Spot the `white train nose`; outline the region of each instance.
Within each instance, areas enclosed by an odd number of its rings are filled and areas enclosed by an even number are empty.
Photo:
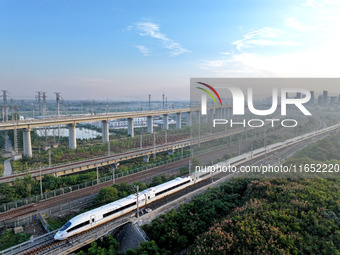
[[[54,237],[54,239],[60,239],[62,237],[63,233],[59,232],[57,232]]]

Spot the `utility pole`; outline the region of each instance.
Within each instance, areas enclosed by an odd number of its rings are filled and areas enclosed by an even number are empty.
[[[37,91],[37,94],[36,98],[38,102],[38,104],[39,114],[42,115],[42,111],[41,100],[41,92],[39,91]]]
[[[42,115],[45,116],[47,112],[47,107],[46,100],[47,96],[46,98],[46,92],[42,92]]]
[[[139,219],[139,187],[140,186],[136,185],[136,192],[137,190],[136,194],[137,200],[136,198],[137,206],[137,219]]]
[[[155,131],[153,134],[153,157],[155,161],[156,158],[156,140]]]
[[[14,148],[13,148],[16,155],[18,152],[18,145],[17,130],[17,126],[16,124],[14,125],[13,134],[14,135],[13,144]],[[15,124],[18,119],[18,107],[16,106],[12,106],[12,119]]]
[[[49,148],[48,152],[49,158],[49,167],[51,167],[51,151]]]
[[[115,183],[115,170],[117,166],[116,164],[116,160],[115,159],[114,164],[112,168],[112,176],[113,186]]]
[[[142,149],[142,143],[143,145],[142,140],[142,135],[140,135],[140,149]]]
[[[2,90],[3,94],[2,96],[3,98],[3,103],[2,110],[3,108],[2,114],[3,122],[7,122],[8,120],[8,103],[7,98],[8,100],[8,90]]]
[[[60,115],[60,106],[61,94],[58,92],[53,93],[56,94],[56,101],[57,105],[56,112],[58,118]]]
[[[42,186],[42,181],[41,168],[40,169],[40,187],[41,199],[43,199],[43,195]]]
[[[56,94],[56,105],[57,103],[56,114],[59,119],[60,113],[60,104],[61,96],[59,92],[55,92],[54,94]],[[58,136],[60,139],[60,125],[58,125]]]
[[[211,171],[211,182],[213,183],[214,182],[213,177],[214,173],[215,172]],[[213,160],[211,163],[212,167],[213,165]]]
[[[14,128],[13,133],[14,131],[14,151],[16,155],[18,152],[18,144],[17,131],[17,127],[15,124]]]
[[[151,94],[149,94],[149,109],[151,112]]]
[[[165,108],[167,109],[168,108],[167,103],[167,96],[165,99]]]
[[[163,101],[163,110],[165,107],[165,101],[164,100],[165,98],[164,91],[162,95]]]
[[[97,182],[98,185],[99,183],[99,176],[98,165],[96,168]]]
[[[1,107],[2,115],[3,122],[7,122],[8,120],[8,100],[7,102],[8,94],[8,90],[2,90],[3,94],[2,96],[3,98],[3,106]],[[5,151],[8,151],[9,144],[8,143],[8,131],[5,131],[4,134],[5,147]]]

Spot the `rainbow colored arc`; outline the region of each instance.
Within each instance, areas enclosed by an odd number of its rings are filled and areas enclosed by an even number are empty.
[[[207,87],[208,88],[212,91],[214,92],[214,93],[217,97],[218,98],[221,105],[222,107],[222,102],[220,97],[216,90],[211,86],[205,83],[201,82],[197,82],[197,83]],[[216,106],[217,106],[217,103],[214,97],[211,92],[203,88],[199,87],[197,87],[197,88],[202,90],[206,92],[213,100]]]

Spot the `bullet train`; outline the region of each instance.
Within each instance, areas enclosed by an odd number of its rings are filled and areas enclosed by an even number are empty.
[[[55,240],[64,240],[72,236],[124,215],[136,209],[137,207],[137,195],[134,194],[127,197],[105,205],[76,216],[69,221],[62,227],[59,230],[54,237]],[[138,204],[140,208],[145,206],[155,201],[177,192],[185,188],[210,177],[212,173],[208,171],[201,171],[195,172],[189,176],[185,177],[179,177],[173,180],[145,190],[138,193]],[[289,139],[285,141],[269,145],[264,148],[260,148],[253,151],[245,153],[218,164],[214,165],[212,169],[224,164],[237,166],[252,159],[262,156],[266,153],[275,151],[315,136],[331,131],[335,130],[340,127],[340,123],[336,125],[319,130]]]
[[[54,237],[55,240],[64,240],[72,236],[122,216],[137,209],[137,195],[133,194],[127,197],[102,206],[76,216],[70,220],[63,226],[59,230]],[[179,177],[173,180],[145,190],[138,193],[138,202],[139,208],[143,207],[155,201],[163,198],[198,182],[208,178],[211,176],[211,172],[196,172],[191,175],[186,177]]]

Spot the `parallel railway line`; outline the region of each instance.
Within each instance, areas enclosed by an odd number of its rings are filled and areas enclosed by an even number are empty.
[[[37,243],[33,243],[30,245],[23,246],[18,250],[2,254],[19,254],[23,255],[38,254],[66,254],[76,249],[71,247],[79,247],[91,242],[99,238],[96,233],[102,232],[103,228],[112,229],[127,223],[135,213],[132,213],[122,217],[95,227],[89,230],[63,241],[57,241],[53,239],[53,233],[48,234],[39,239]],[[211,179],[210,178],[198,183],[158,201],[148,205],[148,208],[155,209],[193,191],[211,183]],[[308,139],[299,143],[290,145],[279,150],[274,151],[260,157],[252,159],[246,162],[248,164],[260,164],[266,157],[270,157],[274,154],[286,155],[293,151],[303,147],[308,143]],[[231,174],[229,173],[222,172],[214,176],[214,181]],[[83,240],[88,240],[82,244]],[[109,232],[109,230],[105,230],[104,232]]]

